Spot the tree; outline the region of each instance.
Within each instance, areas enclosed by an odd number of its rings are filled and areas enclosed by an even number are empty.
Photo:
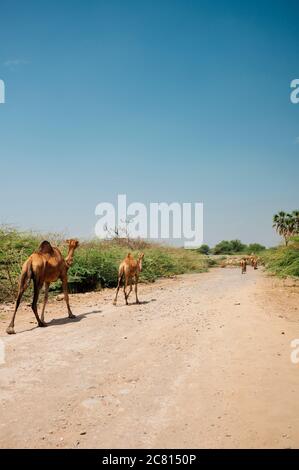
[[[257,253],[266,249],[266,247],[258,243],[253,243],[249,244],[247,249],[248,253]]]
[[[208,255],[210,252],[210,247],[206,244],[202,244],[204,245],[201,245],[198,249],[199,252],[203,254]]]
[[[295,235],[299,234],[299,210],[294,210],[292,213],[292,215],[294,219],[294,223]]]
[[[232,252],[237,253],[244,251],[244,250],[246,247],[240,240],[236,239],[237,240],[231,240],[230,242],[232,250]]]
[[[287,213],[283,211],[279,212],[273,216],[273,226],[278,234],[284,238],[285,244],[287,247],[290,237],[299,233],[299,211],[296,210],[291,213]]]
[[[213,250],[214,254],[229,254],[238,253],[244,251],[246,247],[240,240],[230,240],[232,241],[223,240],[216,245]]]
[[[226,240],[222,240],[222,241],[215,245],[214,249],[213,250],[214,254],[230,254],[232,250],[231,251],[231,246],[230,242]]]

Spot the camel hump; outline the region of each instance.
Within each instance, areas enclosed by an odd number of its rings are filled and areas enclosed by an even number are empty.
[[[43,254],[48,254],[52,255],[54,252],[54,251],[49,241],[43,241],[39,246],[39,247],[37,252]]]

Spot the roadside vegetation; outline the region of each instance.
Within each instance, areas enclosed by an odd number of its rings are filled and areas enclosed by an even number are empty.
[[[289,239],[287,246],[281,246],[269,249],[265,251],[261,254],[261,259],[267,270],[280,277],[285,277],[289,276],[294,277],[299,277],[299,236]]]
[[[280,246],[266,250],[262,253],[261,258],[267,270],[280,277],[285,277],[289,276],[294,277],[299,277],[299,210],[295,210],[290,213],[280,211],[273,216],[273,227],[282,238],[285,246]]]

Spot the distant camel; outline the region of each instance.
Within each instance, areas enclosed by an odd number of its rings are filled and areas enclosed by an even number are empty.
[[[123,260],[119,267],[118,276],[118,283],[115,298],[112,304],[116,305],[118,293],[120,288],[121,281],[123,278],[124,285],[123,289],[126,303],[128,306],[128,298],[132,290],[132,283],[134,277],[135,279],[135,287],[136,303],[138,304],[140,303],[138,298],[137,291],[139,275],[142,270],[142,263],[144,256],[143,252],[139,255],[137,261],[135,261],[131,254],[132,253],[128,253],[127,257]],[[126,289],[128,285],[130,285],[130,289],[128,293],[126,293]]]
[[[67,256],[64,260],[60,251],[57,247],[52,247],[48,241],[43,241],[40,245],[37,251],[32,254],[25,262],[22,268],[20,279],[18,294],[13,315],[10,324],[6,330],[8,334],[15,334],[14,325],[16,313],[20,304],[21,299],[25,291],[29,285],[32,278],[34,287],[34,294],[32,304],[32,309],[34,313],[39,327],[43,327],[47,325],[44,321],[44,314],[46,305],[48,298],[49,284],[61,278],[64,296],[68,311],[69,318],[75,318],[70,309],[67,282],[67,273],[70,266],[72,265],[74,252],[80,243],[76,240],[65,240],[69,247]],[[37,306],[40,291],[43,286],[45,283],[45,294],[41,317],[39,318]]]
[[[254,253],[250,253],[252,254],[248,257],[248,262],[250,262],[251,266],[255,269],[257,269],[258,258],[257,257]]]
[[[244,258],[240,261],[241,269],[241,273],[243,274],[247,273],[246,272],[247,263],[246,258]]]
[[[252,266],[255,270],[259,268],[257,266],[258,264],[258,259],[255,255],[252,260]]]

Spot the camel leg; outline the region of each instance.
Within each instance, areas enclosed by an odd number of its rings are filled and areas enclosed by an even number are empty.
[[[44,315],[46,306],[48,299],[49,285],[50,285],[49,283],[45,283],[45,288],[44,301],[42,309],[41,318],[41,322],[45,324],[47,324],[44,321]]]
[[[138,286],[138,276],[135,276],[135,292],[136,300],[136,304],[140,304],[140,302],[138,298],[138,292],[137,294]]]
[[[132,278],[130,278],[129,282],[130,288],[128,294],[127,293],[126,297],[128,301],[129,296],[132,291]]]
[[[20,280],[17,298],[13,315],[10,323],[6,331],[7,331],[8,334],[13,334],[15,333],[14,329],[14,325],[16,314],[18,309],[23,295],[29,285],[31,277],[31,266],[26,265],[25,268],[23,267],[21,275]]]
[[[34,292],[33,301],[31,306],[34,313],[39,327],[43,327],[46,326],[40,319],[38,313],[37,305],[39,296],[40,290],[42,286],[39,282],[34,279]]]
[[[64,298],[67,306],[68,312],[69,319],[70,318],[76,318],[76,316],[72,313],[69,302],[69,296],[68,291],[67,280],[68,279],[64,278],[62,280],[62,285],[64,294]]]
[[[127,306],[128,304],[126,290],[128,282],[127,277],[125,277],[123,290],[126,304]]]
[[[113,303],[113,305],[116,305],[117,303],[118,292],[119,292],[121,282],[122,278],[122,275],[119,275],[118,278],[118,283],[115,296]]]
[[[23,295],[26,289],[26,286],[22,286],[24,287],[20,287],[19,290],[17,298],[13,315],[10,323],[6,331],[9,334],[15,334],[14,328],[14,324],[16,315],[18,309]]]

